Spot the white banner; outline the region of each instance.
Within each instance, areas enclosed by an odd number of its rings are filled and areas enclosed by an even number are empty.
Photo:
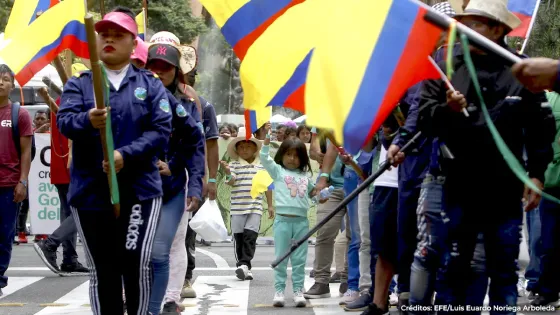
[[[52,234],[60,224],[60,201],[56,187],[50,183],[50,164],[51,134],[35,134],[36,150],[36,154],[31,166],[29,177],[29,215],[32,234]]]

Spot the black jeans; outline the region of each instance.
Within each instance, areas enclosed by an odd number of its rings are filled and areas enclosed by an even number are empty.
[[[188,264],[187,271],[185,277],[186,280],[192,280],[193,271],[195,268],[195,251],[196,235],[197,235],[195,231],[191,229],[190,225],[189,225],[187,230],[187,234],[185,240],[185,244],[187,252],[187,256]]]
[[[109,314],[122,314],[123,306],[123,281],[126,293],[127,309],[129,314],[147,314],[151,290],[151,254],[160,212],[162,201],[161,197],[141,202],[124,196],[121,190],[121,210],[120,217],[116,219],[111,206],[96,210],[82,210],[72,207],[72,213],[75,219],[84,247],[90,270],[90,301],[92,310],[94,315]]]
[[[45,244],[48,249],[55,251],[62,243],[63,251],[63,264],[70,265],[75,264],[78,260],[78,256],[76,252],[76,243],[77,229],[75,221],[67,202],[68,184],[56,184],[56,186],[60,200],[61,210],[60,208],[61,213],[60,226],[46,239]]]

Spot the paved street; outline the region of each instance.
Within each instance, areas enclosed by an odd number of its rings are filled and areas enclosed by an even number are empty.
[[[331,284],[332,299],[310,300],[308,307],[299,309],[294,308],[290,301],[291,289],[287,290],[287,305],[284,309],[272,308],[271,301],[274,293],[272,269],[268,266],[274,255],[274,247],[265,245],[258,245],[253,267],[254,281],[238,281],[234,276],[235,260],[231,244],[214,244],[210,247],[198,247],[194,287],[198,294],[198,299],[187,299],[182,302],[187,307],[183,314],[196,315],[224,315],[228,314],[251,315],[278,314],[302,315],[307,314],[326,315],[345,314],[343,310],[338,304],[338,284]],[[81,315],[90,315],[88,293],[88,277],[61,277],[50,272],[38,257],[31,245],[14,246],[11,264],[7,274],[10,278],[8,287],[4,289],[4,295],[0,300],[0,315],[58,315],[62,314]],[[308,274],[314,258],[314,247],[310,246],[308,260]],[[84,258],[82,245],[77,247],[80,259]],[[306,277],[306,289],[312,285],[313,279]],[[527,303],[524,298],[519,303]],[[392,313],[397,314],[394,307]]]

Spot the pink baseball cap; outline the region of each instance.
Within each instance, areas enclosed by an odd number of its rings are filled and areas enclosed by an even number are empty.
[[[100,21],[95,24],[95,29],[98,33],[105,28],[112,26],[116,26],[121,28],[131,33],[136,37],[138,34],[138,27],[135,20],[126,14],[121,12],[110,12],[104,16],[103,20]]]
[[[141,61],[145,64],[147,63],[148,55],[148,47],[149,45],[143,41],[140,37],[136,37],[137,42],[137,46],[134,52],[131,56],[131,59],[137,59]]]

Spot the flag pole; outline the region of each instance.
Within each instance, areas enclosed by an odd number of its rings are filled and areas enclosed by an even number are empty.
[[[524,42],[521,49],[519,53],[522,55],[528,43],[529,38],[531,33],[537,17],[537,13],[539,9],[541,1],[540,0],[536,0],[536,4],[527,32]]]
[[[100,8],[100,12],[102,19],[105,15],[105,7],[104,0],[99,0]],[[86,5],[86,9],[87,11],[87,7]]]
[[[148,4],[147,0],[143,0],[143,8],[144,30],[144,40],[147,41],[147,37],[148,21]]]
[[[94,27],[94,20],[92,15],[87,12],[87,6],[86,8],[86,13],[84,20],[90,56],[91,70],[93,77],[94,96],[96,108],[99,109],[106,109],[105,102],[105,97],[103,91],[103,79],[101,65],[97,51],[96,35]],[[106,127],[102,127],[100,130],[100,135],[102,144],[104,160],[105,162],[109,162],[109,155],[114,153],[108,151],[108,144],[107,140]],[[113,183],[112,170],[107,172],[107,176],[112,202],[114,201],[112,191],[113,193]],[[114,213],[117,218],[120,216],[120,205],[118,201],[113,204]],[[108,113],[107,119],[110,119],[110,113]]]

